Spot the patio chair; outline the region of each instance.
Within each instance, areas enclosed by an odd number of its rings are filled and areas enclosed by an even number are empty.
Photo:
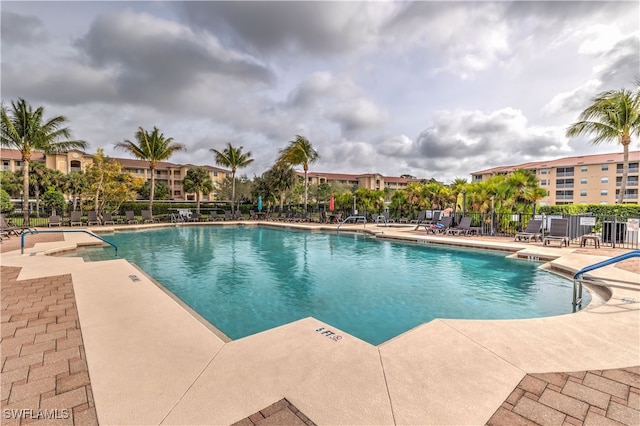
[[[143,222],[144,223],[151,223],[155,222],[151,210],[141,210],[141,214]]]
[[[549,232],[544,238],[543,242],[543,246],[547,246],[549,244],[554,241],[560,242],[560,247],[567,246],[571,243],[568,234],[568,227],[569,219],[551,219]]]
[[[103,212],[102,224],[105,225],[109,224],[114,225],[115,225],[115,222],[112,216],[112,213],[109,213],[105,212],[104,214]]]
[[[450,215],[441,219],[438,223],[425,227],[427,233],[440,234],[444,234],[450,227],[453,219]]]
[[[127,224],[137,224],[139,223],[137,219],[135,218],[134,211],[128,210],[130,211],[125,211],[125,220]]]
[[[445,231],[447,235],[467,235],[470,233],[470,229],[472,220],[472,217],[466,216],[461,219],[459,224],[455,227],[450,227]]]
[[[54,214],[49,217],[49,221],[48,226],[51,227],[57,226],[60,227],[61,225],[61,217],[58,215]]]
[[[82,218],[82,211],[72,211],[70,217],[70,226],[81,226],[83,225]]]
[[[229,210],[225,210],[225,214],[224,219],[225,221],[229,220],[233,220],[233,216],[231,211]]]
[[[528,242],[534,241],[534,242],[538,240],[542,241],[542,235],[541,231],[542,225],[542,220],[538,219],[531,219],[527,224],[525,230],[518,233],[514,235],[514,241],[520,241],[524,240]]]
[[[189,221],[194,222],[198,222],[202,220],[202,218],[201,214],[196,212],[197,213],[192,213],[191,217],[190,217]]]
[[[12,234],[17,235],[15,236],[21,235],[25,228],[12,225],[9,224],[5,216],[4,215],[0,215],[0,232],[5,233],[8,237]]]
[[[95,225],[100,225],[100,221],[98,218],[97,212],[95,211],[88,211],[87,214],[87,224],[88,226]]]

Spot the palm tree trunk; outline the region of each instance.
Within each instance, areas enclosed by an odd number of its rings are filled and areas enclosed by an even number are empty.
[[[22,205],[23,211],[23,226],[29,226],[29,166],[30,160],[23,156],[23,207]]]
[[[234,208],[235,204],[235,169],[232,169],[232,191],[231,204],[231,208],[232,216],[235,212]]]
[[[308,190],[308,176],[307,178],[308,167],[306,167],[304,168],[305,178],[305,183],[304,202],[304,211],[306,214],[307,210]]]
[[[623,172],[620,190],[618,197],[618,203],[620,204],[624,202],[624,197],[626,190],[626,186],[628,174],[628,161],[630,140],[630,136],[622,136],[621,144],[623,145]]]
[[[151,177],[151,183],[149,201],[149,209],[151,216],[152,214],[152,206],[154,197],[155,183],[155,174],[154,167],[150,167]]]

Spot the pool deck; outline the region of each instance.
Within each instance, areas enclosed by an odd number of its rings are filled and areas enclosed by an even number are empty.
[[[305,424],[305,418],[318,425],[465,424],[640,424],[640,288],[611,288],[611,297],[571,315],[535,319],[478,321],[436,319],[375,347],[316,319],[307,318],[235,341],[223,338],[171,297],[141,271],[123,259],[86,263],[80,258],[51,257],[47,253],[96,241],[84,233],[30,235],[25,238],[40,241],[20,254],[19,250],[8,251],[13,239],[2,244],[2,394],[3,424],[20,424],[4,410],[71,410],[67,419],[62,411],[55,424],[246,424]],[[515,252],[528,259],[554,259],[547,265],[557,270],[574,271],[618,253],[607,249],[543,247],[541,243],[516,243],[505,238],[427,236],[408,227],[383,227],[359,225],[343,226],[344,231],[375,233],[382,237],[432,244],[458,245]],[[593,276],[640,283],[640,269],[634,260],[628,268],[609,266],[593,272]],[[290,228],[335,230],[335,226],[276,224]],[[115,228],[142,229],[155,225],[140,225]],[[32,412],[20,411],[24,424]],[[91,228],[102,233],[109,228]]]

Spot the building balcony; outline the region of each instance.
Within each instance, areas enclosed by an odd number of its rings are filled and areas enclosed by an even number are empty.
[[[557,172],[556,175],[556,177],[572,177],[574,176],[574,172]]]
[[[567,183],[563,184],[556,184],[556,188],[570,188],[570,189],[574,187],[574,184],[572,183]]]
[[[556,200],[573,200],[573,195],[556,195]]]

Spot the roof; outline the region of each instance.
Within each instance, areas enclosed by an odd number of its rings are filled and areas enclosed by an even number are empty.
[[[502,173],[506,173],[521,169],[531,169],[552,168],[582,165],[616,163],[621,163],[623,160],[623,152],[618,153],[596,154],[592,155],[565,157],[557,159],[534,162],[529,162],[516,165],[506,166],[500,166],[470,173],[473,175],[478,175]],[[640,151],[629,151],[629,162],[640,161]]]
[[[148,168],[148,161],[144,160],[125,158],[113,157],[109,156],[109,158],[117,161],[124,167],[129,169],[134,168],[140,168],[144,169]],[[19,150],[3,148],[0,151],[0,158],[11,160],[21,160],[22,156]],[[196,165],[188,164],[180,164],[168,162],[158,162],[156,165],[156,170],[173,168],[188,167],[196,167]],[[31,159],[36,161],[45,159],[45,154],[41,152],[33,152]],[[207,170],[214,171],[219,171],[227,173],[231,173],[228,170],[208,165],[203,165]],[[93,155],[84,153],[82,154],[93,157]]]
[[[335,180],[356,181],[361,178],[368,178],[378,176],[382,177],[386,182],[391,182],[406,183],[416,181],[420,181],[420,179],[387,176],[383,176],[379,174],[374,173],[364,174],[349,174],[337,173],[315,172],[308,172],[307,175],[309,177],[321,178],[325,178],[329,180]],[[296,172],[300,175],[304,175],[304,172]]]

